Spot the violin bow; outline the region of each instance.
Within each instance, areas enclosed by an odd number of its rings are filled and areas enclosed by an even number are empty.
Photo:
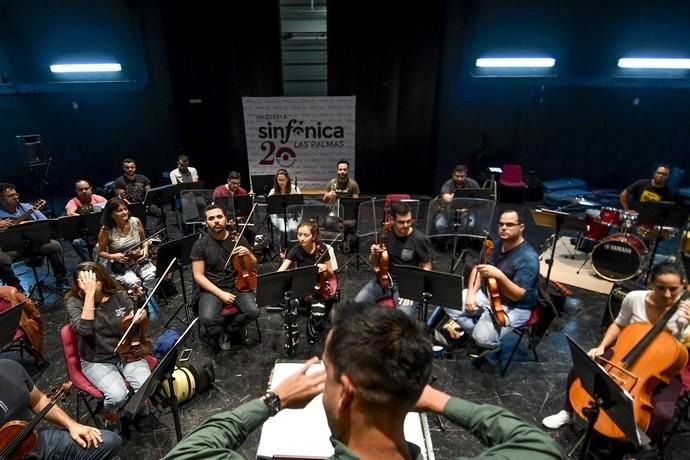
[[[165,277],[171,269],[176,262],[177,258],[178,257],[174,257],[171,261],[166,269],[160,277],[156,284],[149,294],[140,308],[135,311],[134,316],[141,310],[145,308],[148,303],[153,296]],[[132,320],[131,324],[122,336],[120,340],[114,350],[115,354],[116,353],[130,332],[134,325],[134,321]]]
[[[246,220],[243,224],[242,230],[236,240],[232,250],[231,250],[229,255],[223,268],[223,271],[226,271],[230,262],[232,258],[232,254],[237,247],[245,230],[258,203],[254,203],[254,204]]]
[[[330,246],[342,236],[341,234],[337,234],[328,244],[327,242],[327,246]],[[327,250],[320,254],[320,255],[314,264],[315,266],[320,262],[323,257],[328,251],[329,250]]]

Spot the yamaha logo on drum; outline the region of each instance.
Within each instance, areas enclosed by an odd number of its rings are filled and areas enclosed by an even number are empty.
[[[604,247],[608,250],[619,252],[627,254],[632,254],[632,248],[627,246],[623,246],[610,244],[608,244]]]

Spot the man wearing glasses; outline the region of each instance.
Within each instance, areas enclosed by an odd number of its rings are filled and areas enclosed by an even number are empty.
[[[472,360],[484,357],[487,353],[500,351],[500,339],[513,329],[526,323],[537,300],[537,285],[539,273],[539,263],[537,251],[523,238],[524,225],[518,213],[513,210],[504,210],[499,217],[498,232],[499,239],[494,242],[494,247],[485,264],[478,264],[472,270],[468,278],[468,288],[463,291],[463,301],[464,305],[462,310],[446,309],[448,316],[461,326],[464,333],[471,334],[475,343],[471,345],[468,354]],[[485,278],[494,278],[498,285],[502,305],[507,317],[506,326],[497,327],[490,305],[490,301],[482,287]]]
[[[249,194],[245,189],[241,187],[241,174],[236,171],[231,171],[228,176],[227,183],[219,186],[214,189],[212,196],[214,200],[220,197],[226,197],[241,196]]]
[[[104,197],[93,193],[91,185],[87,180],[80,179],[75,184],[76,197],[69,200],[65,207],[65,215],[72,216],[87,214],[100,211],[107,201]],[[76,238],[70,242],[81,261],[91,261],[90,250],[96,242],[95,239],[88,241],[83,238]]]
[[[396,266],[413,266],[428,270],[432,270],[432,263],[431,259],[432,253],[431,246],[426,235],[413,228],[413,219],[410,206],[403,202],[396,202],[391,206],[392,224],[392,230],[387,235],[384,243],[388,254],[389,264],[391,270]],[[388,289],[383,289],[376,276],[362,288],[355,298],[355,302],[359,303],[363,302],[374,303],[383,298],[391,295],[395,301],[396,306],[409,315],[414,316],[419,308],[418,303],[408,299],[399,298],[395,278]],[[373,244],[370,249],[370,263],[375,267],[379,264],[380,255],[384,249],[381,245]]]

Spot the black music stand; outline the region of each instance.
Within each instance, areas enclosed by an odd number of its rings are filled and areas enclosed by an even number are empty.
[[[649,282],[649,277],[654,261],[663,227],[683,228],[686,224],[688,220],[689,209],[688,206],[666,201],[658,202],[646,202],[639,205],[639,214],[637,224],[639,225],[658,226],[659,228],[656,235],[646,271],[645,282]]]
[[[123,408],[123,412],[127,415],[132,418],[139,412],[145,402],[155,393],[159,386],[167,384],[169,389],[169,393],[163,400],[163,404],[170,407],[173,418],[177,440],[179,442],[182,438],[182,433],[178,408],[177,399],[174,388],[174,379],[173,374],[182,347],[187,339],[190,335],[192,329],[198,320],[196,317],[189,325],[171,348],[157,364],[144,384],[128,401]]]
[[[601,409],[606,410],[607,415],[616,423],[636,449],[649,442],[649,438],[635,424],[634,410],[632,397],[615,382],[604,368],[591,358],[587,354],[571,337],[566,334],[567,341],[570,349],[576,376],[580,378],[583,388],[592,398],[589,408],[583,408],[583,414],[587,420],[587,429],[579,458],[584,460],[587,456],[594,428]]]
[[[418,319],[426,325],[428,332],[432,330],[427,322],[428,308],[429,301],[433,300],[434,304],[461,310],[463,303],[462,299],[463,277],[449,273],[427,270],[411,266],[394,266],[390,272],[394,276],[400,297],[411,299],[420,299],[422,306],[418,314]]]
[[[297,302],[293,301],[313,293],[318,269],[314,264],[281,272],[275,272],[259,275],[257,285],[256,298],[257,308],[266,307],[279,304],[284,302],[285,306],[284,313],[284,327],[286,335],[285,352],[288,357],[294,356],[295,349],[299,341],[299,331],[297,323]]]
[[[288,245],[288,239],[287,230],[288,226],[287,207],[295,205],[304,205],[304,196],[301,194],[281,194],[277,195],[274,195],[267,197],[267,215],[276,214],[280,214],[283,218],[285,231],[283,235],[283,248],[287,249]]]
[[[184,280],[183,267],[191,263],[191,251],[194,244],[199,238],[199,234],[195,233],[163,244],[158,247],[158,252],[156,270],[156,276],[160,277],[172,260],[177,259],[172,269],[176,269],[180,277],[180,283],[183,296],[183,304],[177,308],[165,324],[166,329],[174,319],[185,325],[190,324],[190,316],[187,308],[188,304],[186,289]],[[185,315],[185,320],[180,319],[178,315],[183,308]]]
[[[471,188],[459,188],[454,190],[453,198],[474,198],[485,199],[495,201],[493,190],[480,188],[479,189]]]
[[[85,238],[86,234],[87,228],[82,215],[75,215],[71,216],[62,216],[57,219],[58,229],[61,238],[70,242],[75,239],[81,238]]]
[[[551,228],[555,228],[554,239],[552,244],[550,257],[545,261],[548,266],[547,274],[545,278],[545,285],[549,287],[550,277],[554,261],[556,246],[559,240],[561,230],[566,229],[581,232],[586,231],[586,222],[565,212],[543,208],[534,210],[532,214],[533,219],[537,225]]]
[[[127,207],[128,207],[129,216],[133,216],[139,218],[145,230],[147,222],[146,206],[142,203],[129,203]]]
[[[344,244],[347,244],[349,251],[354,253],[339,270],[340,272],[350,265],[354,259],[356,268],[359,271],[360,260],[364,261],[365,265],[369,265],[369,261],[360,254],[359,238],[356,234],[356,229],[358,228],[359,214],[359,208],[361,203],[365,201],[371,201],[371,197],[360,197],[356,198],[341,198],[339,201],[343,208],[343,224]],[[347,229],[355,229],[355,243],[354,248],[348,244]],[[348,224],[352,222],[352,226]]]
[[[252,189],[255,195],[263,196],[267,196],[271,189],[273,188],[275,179],[273,174],[266,175],[251,175],[250,178],[251,189]]]

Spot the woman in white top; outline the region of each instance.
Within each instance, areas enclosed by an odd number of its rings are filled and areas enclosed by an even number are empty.
[[[288,194],[301,194],[301,192],[297,186],[293,184],[287,170],[281,168],[276,173],[274,180],[274,187],[269,191],[268,196]],[[288,232],[296,232],[300,220],[294,216],[288,216],[287,223],[282,215],[275,214],[270,215],[272,224],[281,234],[280,240],[282,243],[283,239],[282,233],[285,233],[286,225]]]
[[[655,266],[652,270],[650,278],[650,290],[631,291],[624,297],[619,314],[607,330],[598,346],[589,350],[588,354],[592,359],[601,356],[610,357],[612,347],[624,328],[633,323],[649,323],[654,324],[662,318],[667,310],[671,308],[686,290],[686,286],[682,271],[678,266],[670,263],[663,263]],[[652,395],[653,412],[647,435],[654,441],[659,441],[672,417],[681,386],[680,373],[672,378],[668,385],[659,384]],[[690,343],[690,301],[684,299],[666,324],[665,329],[688,348]],[[557,429],[573,421],[573,409],[568,397],[566,397],[565,408],[559,412],[543,419],[542,424],[549,429]],[[567,383],[568,391],[576,376],[571,369]],[[615,450],[620,453],[624,453],[625,446],[620,446]]]

